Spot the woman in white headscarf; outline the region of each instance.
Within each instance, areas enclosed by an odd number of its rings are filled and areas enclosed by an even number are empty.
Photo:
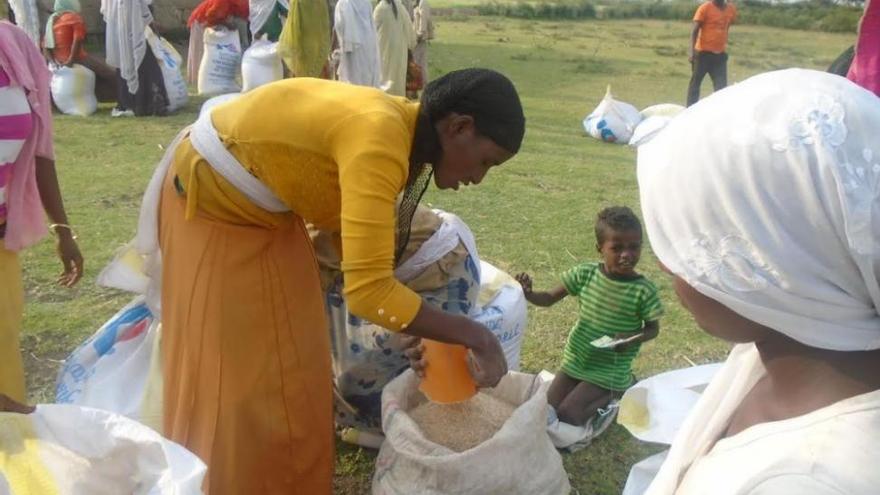
[[[146,40],[146,29],[154,22],[151,8],[152,0],[102,0],[101,9],[106,25],[106,52],[107,63],[119,69],[118,105],[113,115],[164,115],[167,111],[168,101],[161,69]]]
[[[880,248],[880,205],[877,198],[880,179],[880,99],[846,79],[820,72],[794,69],[760,75],[722,91],[688,110],[639,150],[638,173],[645,222],[653,250],[674,279],[673,284],[680,300],[707,333],[737,344],[681,428],[664,463],[646,495],[737,494],[874,494],[880,485],[880,350]]]
[[[339,52],[339,61],[338,76],[339,80],[362,86],[379,87],[381,66],[377,38],[372,16],[372,7],[369,0],[339,0],[335,8],[334,31]]]

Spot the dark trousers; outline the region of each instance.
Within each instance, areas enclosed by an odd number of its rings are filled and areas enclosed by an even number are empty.
[[[687,106],[690,106],[700,100],[700,88],[706,74],[708,74],[712,80],[715,92],[727,86],[727,65],[728,55],[725,53],[701,52],[696,52],[694,56],[694,60],[692,64],[692,76],[688,89]]]
[[[130,93],[126,82],[117,69],[118,95],[118,101],[117,108],[121,110],[132,110],[136,116],[162,116],[167,114],[168,101],[162,72],[158,62],[149,46],[147,46],[143,60],[138,69],[139,90],[134,94]]]

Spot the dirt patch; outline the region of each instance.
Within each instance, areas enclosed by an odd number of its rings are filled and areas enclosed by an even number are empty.
[[[52,332],[47,331],[36,334],[23,335],[21,341],[21,350],[24,363],[29,401],[33,403],[54,403],[54,394],[56,378],[64,360],[76,345],[69,337]]]

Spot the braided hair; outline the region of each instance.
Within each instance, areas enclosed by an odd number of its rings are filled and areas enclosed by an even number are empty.
[[[488,69],[471,68],[451,72],[429,83],[423,91],[413,147],[412,164],[423,163],[438,164],[442,155],[442,148],[435,128],[435,124],[452,113],[471,116],[478,132],[514,155],[519,151],[525,131],[525,119],[520,99],[512,82],[501,73]]]
[[[488,69],[471,68],[451,72],[429,83],[423,91],[410,160],[409,178],[398,208],[397,238],[398,242],[397,259],[401,257],[408,241],[412,218],[420,200],[430,182],[434,166],[440,163],[444,152],[435,126],[439,121],[453,113],[472,117],[478,133],[490,139],[496,144],[514,155],[519,151],[525,131],[525,119],[519,97],[513,83],[506,77],[498,72]]]

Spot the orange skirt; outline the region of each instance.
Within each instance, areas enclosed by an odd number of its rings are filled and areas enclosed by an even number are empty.
[[[205,489],[209,494],[330,494],[334,459],[331,367],[329,337],[316,260],[302,219],[290,214],[290,221],[274,227],[230,224],[197,210],[193,219],[185,220],[186,199],[174,189],[171,170],[164,186],[160,211],[160,244],[163,256],[162,307],[162,343],[164,391],[164,434],[198,455],[209,466]]]

